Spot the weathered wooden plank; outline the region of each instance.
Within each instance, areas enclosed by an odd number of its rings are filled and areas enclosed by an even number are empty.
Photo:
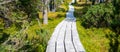
[[[55,43],[50,43],[52,44],[48,45],[47,46],[46,52],[55,52]]]
[[[59,31],[60,30],[62,26],[65,21],[64,19],[62,22],[58,24],[56,28],[55,28],[53,33],[48,43],[47,47],[46,52],[55,52],[56,46],[55,45],[56,41]]]
[[[72,35],[71,37],[72,33],[71,35],[72,26],[71,28],[72,24],[72,19],[69,19],[66,30],[65,43],[65,48],[66,46],[65,50],[66,48],[66,52],[75,52],[75,49],[72,42]]]
[[[65,20],[64,24],[59,32],[59,35],[57,39],[56,48],[56,52],[65,52],[64,41],[65,32],[66,28],[67,21]]]
[[[61,28],[64,24],[62,24],[66,21],[64,19],[62,22],[58,24],[56,28],[55,28],[53,33],[48,43],[48,44],[53,42],[57,40],[56,39]]]
[[[76,28],[76,24],[75,19],[72,25],[72,31],[73,41],[75,48],[77,52],[85,52],[85,51],[79,39],[78,33]]]

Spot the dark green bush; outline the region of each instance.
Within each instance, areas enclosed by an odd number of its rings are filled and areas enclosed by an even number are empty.
[[[88,8],[87,12],[86,12],[84,16],[83,14],[83,21],[82,25],[86,27],[86,28],[93,27],[104,27],[102,26],[106,27],[109,26],[112,20],[113,9],[114,9],[113,5],[111,3],[107,4],[103,3],[104,4],[92,5],[92,6]]]

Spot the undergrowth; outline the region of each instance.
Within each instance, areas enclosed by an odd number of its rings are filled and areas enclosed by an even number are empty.
[[[86,51],[87,52],[109,52],[110,50],[110,48],[113,48],[109,45],[114,45],[114,42],[113,44],[114,41],[111,43],[111,39],[114,40],[114,37],[113,39],[114,35],[112,38],[107,38],[112,36],[109,34],[115,34],[115,32],[113,32],[110,28],[104,27],[99,28],[93,27],[86,28],[85,26],[87,26],[86,24],[84,27],[82,23],[84,22],[88,22],[88,21],[84,21],[87,17],[88,15],[90,18],[87,19],[90,20],[91,17],[90,14],[86,15],[85,15],[87,11],[89,10],[89,11],[93,12],[96,11],[98,9],[94,9],[96,10],[92,9],[93,10],[94,10],[95,11],[90,11],[92,10],[90,8],[92,8],[96,7],[97,6],[92,6],[90,5],[92,4],[87,4],[80,2],[79,2],[73,6],[75,6],[75,13],[74,11],[75,17],[78,19],[76,21],[78,33],[79,33],[80,40],[82,43]],[[97,12],[98,14],[98,10],[95,14],[95,16]],[[101,15],[105,13],[103,13],[101,14],[100,12]],[[97,7],[98,8],[99,8],[101,7]],[[104,11],[99,11],[102,12]],[[83,16],[84,14],[84,17],[81,16]],[[98,6],[100,5],[96,5]],[[90,7],[89,9],[88,7],[89,7]],[[91,20],[90,22],[92,22]],[[89,24],[88,26],[90,26]]]
[[[15,22],[9,27],[5,29],[4,26],[3,20],[0,17],[0,48],[1,52],[45,52],[47,45],[48,41],[50,38],[53,32],[55,27],[56,27],[59,22],[60,22],[65,18],[67,10],[68,10],[68,3],[72,0],[67,1],[69,0],[65,1],[65,3],[64,3],[59,7],[57,8],[57,12],[48,12],[48,24],[46,25],[42,24],[42,14],[43,13],[39,12],[39,19],[32,19],[30,23],[26,20],[22,19],[19,19],[15,18]],[[13,13],[12,15],[15,17],[19,17],[20,18],[22,14]],[[64,10],[61,10],[62,9]]]

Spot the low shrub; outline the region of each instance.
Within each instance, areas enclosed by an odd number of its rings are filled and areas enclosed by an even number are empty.
[[[104,4],[100,4],[89,7],[86,13],[85,14],[84,16],[83,14],[83,21],[82,25],[86,27],[86,28],[93,27],[103,27],[103,26],[105,27],[109,26],[111,22],[113,17],[112,16],[114,7],[113,6],[111,3],[107,4],[103,3]]]

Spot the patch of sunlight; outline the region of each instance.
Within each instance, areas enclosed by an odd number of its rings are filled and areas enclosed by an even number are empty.
[[[36,30],[40,30],[40,29],[39,25],[36,24],[30,27],[27,27],[29,28],[25,31],[28,35],[28,39],[37,38],[38,33],[37,35],[36,32]]]
[[[76,7],[73,8],[78,9],[83,9],[84,7],[83,6],[79,7],[74,6]]]

